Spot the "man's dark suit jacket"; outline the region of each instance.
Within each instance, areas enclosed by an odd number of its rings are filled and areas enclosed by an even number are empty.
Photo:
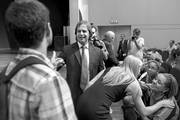
[[[62,55],[60,55],[65,61],[67,69],[67,82],[70,88],[73,100],[75,106],[76,108],[76,105],[78,98],[82,93],[82,91],[80,87],[81,68],[81,57],[78,44],[76,43],[74,43],[74,44],[66,46],[64,48],[62,52]],[[89,68],[90,80],[95,76],[102,70],[104,69],[103,59],[103,55],[102,51],[98,48],[93,46],[90,44],[89,45]]]
[[[117,66],[119,63],[118,59],[117,59],[113,50],[113,48],[112,44],[104,40],[103,41],[105,44],[106,48],[108,52],[109,53],[108,58],[105,62],[105,64],[106,68],[114,66]]]

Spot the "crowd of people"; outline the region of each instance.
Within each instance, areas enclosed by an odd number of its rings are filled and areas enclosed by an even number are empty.
[[[179,43],[170,42],[170,46],[167,50],[149,49],[145,49],[145,41],[141,34],[141,29],[135,28],[131,37],[127,39],[123,35],[118,50],[114,51],[113,43],[116,35],[113,31],[107,31],[104,35],[104,39],[101,39],[98,34],[98,29],[95,25],[83,20],[78,22],[75,29],[76,42],[63,47],[59,55],[52,54],[52,58],[47,57],[48,50],[48,46],[51,45],[53,36],[49,16],[50,12],[44,4],[36,0],[20,0],[11,2],[5,14],[5,18],[8,35],[13,35],[13,39],[17,41],[18,47],[17,56],[6,67],[5,75],[10,74],[16,66],[29,57],[34,57],[44,62],[44,64],[33,64],[20,69],[10,80],[8,84],[8,113],[3,115],[0,108],[0,116],[9,120],[95,120],[112,120],[112,111],[111,106],[113,102],[123,101],[122,107],[125,120],[178,120],[179,115],[180,95],[179,88],[180,90],[180,48]],[[62,77],[61,73],[58,71],[64,64],[66,67],[66,76]],[[168,51],[168,57],[164,57],[165,51]]]

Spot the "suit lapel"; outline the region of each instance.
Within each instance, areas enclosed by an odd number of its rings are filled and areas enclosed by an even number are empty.
[[[76,42],[73,47],[75,54],[75,55],[77,59],[79,64],[81,65],[81,57],[78,45]]]
[[[90,66],[91,68],[91,64],[92,64],[94,59],[93,59],[95,56],[94,51],[92,45],[89,44],[89,69],[91,69]]]

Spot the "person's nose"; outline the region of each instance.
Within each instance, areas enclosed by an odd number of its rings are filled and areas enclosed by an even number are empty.
[[[79,34],[82,35],[83,35],[83,31],[80,31]]]

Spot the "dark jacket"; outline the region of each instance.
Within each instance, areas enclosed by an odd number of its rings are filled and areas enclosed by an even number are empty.
[[[117,66],[119,63],[118,59],[117,59],[113,50],[113,45],[110,43],[104,40],[103,42],[105,43],[106,48],[108,52],[109,53],[108,58],[105,62],[105,64],[106,68],[114,66]]]
[[[81,68],[81,57],[78,44],[76,43],[74,43],[74,44],[66,46],[64,48],[61,55],[59,56],[63,58],[66,64],[67,70],[67,82],[70,88],[74,104],[76,106],[77,101],[78,97],[82,94],[82,91],[80,87]],[[89,44],[89,68],[90,80],[96,75],[103,69],[104,69],[103,59],[103,55],[102,51],[98,48],[93,46],[94,45]]]

